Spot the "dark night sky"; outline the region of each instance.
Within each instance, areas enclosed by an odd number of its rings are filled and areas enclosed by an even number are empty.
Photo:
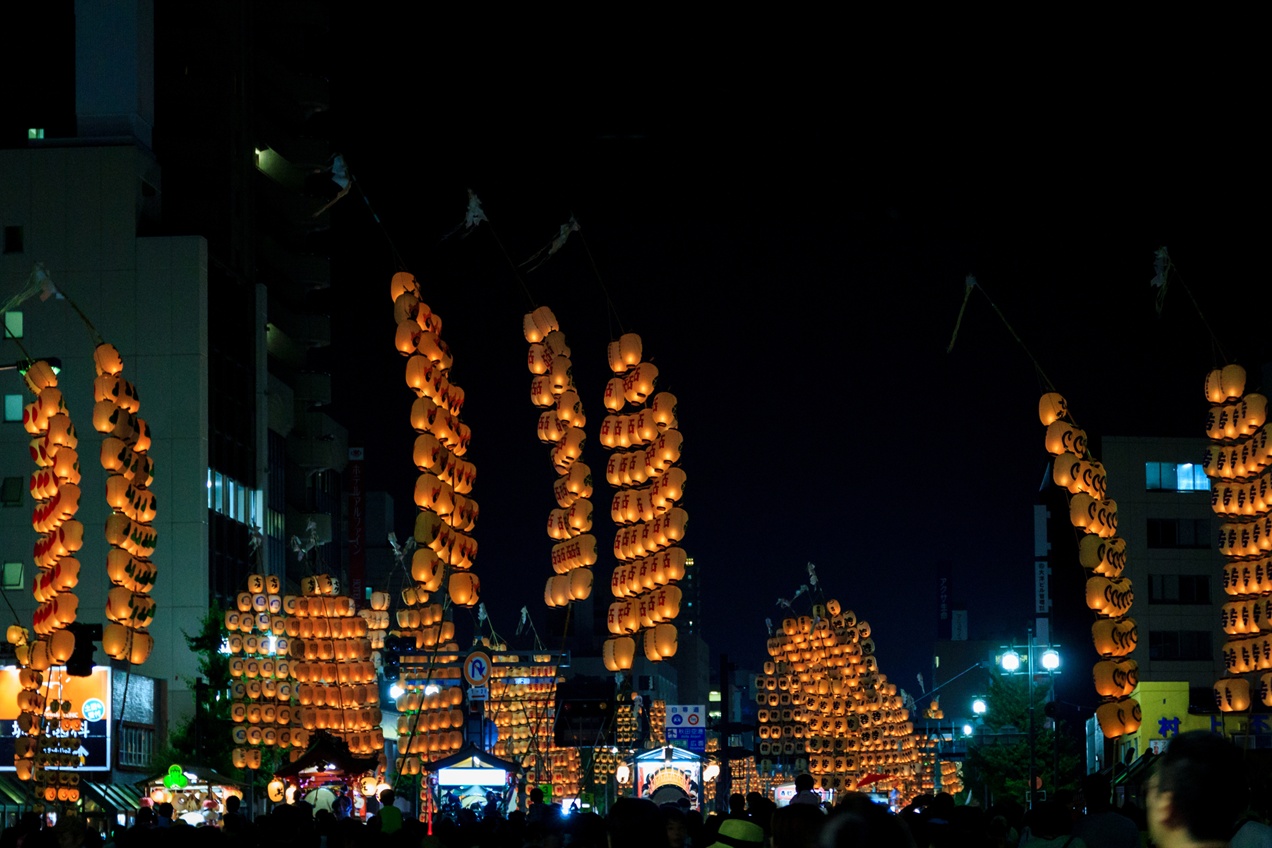
[[[1040,379],[983,297],[973,296],[952,355],[946,352],[968,272],[976,275],[1069,403],[1079,423],[1094,434],[1202,435],[1201,381],[1217,356],[1196,312],[1179,289],[1156,318],[1151,287],[1153,250],[1166,244],[1231,357],[1251,366],[1272,358],[1267,335],[1236,321],[1272,306],[1258,254],[1266,224],[1266,137],[1236,89],[1174,91],[1167,110],[1149,79],[1095,87],[1096,78],[1043,80],[1023,98],[999,84],[971,97],[956,81],[858,96],[851,68],[812,83],[794,73],[767,79],[762,87],[676,69],[628,71],[610,80],[597,65],[554,70],[482,54],[484,69],[473,77],[400,34],[383,33],[373,61],[352,49],[341,63],[333,118],[348,164],[385,224],[382,233],[355,197],[341,202],[333,235],[339,248],[336,414],[367,449],[371,483],[409,504],[413,476],[402,359],[393,351],[388,281],[396,263],[385,234],[426,287],[425,299],[443,318],[472,429],[483,595],[499,630],[510,633],[525,602],[541,624],[550,541],[543,532],[554,474],[536,438],[520,320],[529,303],[494,237],[517,263],[541,247],[574,212],[625,330],[640,332],[665,388],[679,397],[691,520],[685,546],[703,568],[705,637],[714,648],[756,663],[763,653],[763,620],[805,579],[805,562],[816,562],[825,590],[874,624],[882,671],[907,688],[931,665],[937,561],[954,565],[955,601],[970,608],[972,638],[1022,636],[1030,608],[1032,507],[1047,463],[1035,410]],[[573,349],[576,379],[590,419],[586,461],[600,471],[606,455],[594,438],[603,412],[604,344],[617,334],[582,243],[575,237],[559,255],[523,279],[536,303],[552,306]],[[495,228],[440,242],[462,217],[468,186],[478,193]],[[594,497],[605,538],[609,492],[602,479]]]

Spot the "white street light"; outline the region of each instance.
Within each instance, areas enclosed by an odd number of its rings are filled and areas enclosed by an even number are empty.
[[[1049,672],[1055,671],[1060,665],[1060,656],[1058,652],[1051,648],[1049,648],[1042,653],[1041,660],[1042,667]]]
[[[1009,650],[1000,657],[1000,664],[1004,671],[1011,673],[1018,671],[1021,665],[1021,656],[1014,650]]]
[[[982,716],[987,713],[988,707],[987,702],[982,698],[976,698],[972,704],[972,711],[977,716]]]

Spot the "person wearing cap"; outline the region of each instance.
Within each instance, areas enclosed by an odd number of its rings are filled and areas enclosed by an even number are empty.
[[[706,848],[757,848],[764,845],[765,835],[764,829],[759,825],[743,819],[725,819],[721,823],[714,842]]]

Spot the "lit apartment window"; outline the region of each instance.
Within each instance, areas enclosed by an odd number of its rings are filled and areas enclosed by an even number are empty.
[[[241,523],[259,527],[262,522],[264,510],[264,497],[261,491],[252,489],[228,476],[209,468],[207,478],[208,508]]]
[[[1146,488],[1150,491],[1173,491],[1178,492],[1209,491],[1211,487],[1209,478],[1205,474],[1201,466],[1192,463],[1148,462],[1146,466]]]
[[[1210,591],[1210,579],[1208,575],[1194,575],[1152,574],[1149,581],[1149,604],[1190,604],[1207,605],[1211,604]]]
[[[23,562],[7,562],[3,563],[3,572],[2,585],[4,589],[21,589],[24,585],[24,571]]]
[[[20,394],[6,394],[4,397],[4,421],[11,423],[21,423],[23,420],[24,400],[24,396]]]
[[[24,317],[21,311],[12,310],[4,313],[4,324],[5,338],[22,339],[24,336]]]
[[[1161,519],[1149,518],[1147,522],[1147,543],[1149,548],[1187,548],[1202,549],[1211,547],[1211,521],[1207,519]]]

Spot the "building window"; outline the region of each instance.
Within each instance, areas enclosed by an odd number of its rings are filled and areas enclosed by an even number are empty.
[[[258,527],[262,524],[264,497],[262,492],[250,488],[231,477],[209,468],[207,478],[208,508],[240,523]]]
[[[150,768],[153,753],[155,732],[153,728],[149,727],[124,723],[121,729],[121,735],[119,751],[119,768]]]
[[[1146,465],[1146,487],[1148,491],[1169,491],[1178,492],[1209,491],[1211,487],[1210,480],[1205,474],[1201,465],[1191,463],[1149,462]]]
[[[4,313],[4,322],[5,338],[20,339],[24,337],[24,317],[21,311],[12,310]]]
[[[23,420],[24,402],[24,396],[20,394],[6,394],[4,397],[4,421],[8,423],[21,423]]]
[[[1203,549],[1211,547],[1211,521],[1207,519],[1159,519],[1149,518],[1147,524],[1147,543],[1149,548],[1186,548]]]
[[[2,585],[5,590],[12,589],[21,589],[24,585],[24,571],[23,562],[3,562],[3,580]]]
[[[1211,604],[1210,593],[1210,581],[1208,575],[1160,575],[1150,575],[1149,602],[1155,604],[1190,604],[1207,605]]]
[[[1175,631],[1155,630],[1149,632],[1149,659],[1167,661],[1213,661],[1213,652],[1210,631]]]
[[[23,226],[5,226],[4,231],[3,252],[7,254],[18,254],[24,252]]]
[[[23,502],[23,495],[26,488],[26,480],[21,477],[5,477],[0,485],[0,504],[6,507],[15,506],[21,506]]]
[[[28,128],[28,140],[41,140],[45,138],[45,132],[44,128]]]

